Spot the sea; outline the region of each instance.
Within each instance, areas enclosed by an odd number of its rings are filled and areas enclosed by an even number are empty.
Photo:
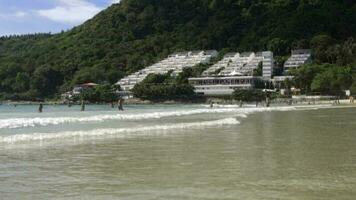
[[[246,105],[242,108],[235,105],[221,105],[187,104],[165,105],[125,105],[123,112],[108,105],[87,105],[84,112],[79,111],[81,106],[45,105],[42,113],[38,113],[38,105],[0,105],[0,200],[15,199],[105,199],[140,200],[239,200],[280,199],[293,200],[356,199],[356,107],[321,105],[256,107],[252,105]]]

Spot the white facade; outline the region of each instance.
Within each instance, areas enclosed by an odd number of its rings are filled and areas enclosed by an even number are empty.
[[[254,87],[257,80],[258,81],[262,81],[261,78],[250,76],[232,76],[230,77],[211,77],[191,78],[189,79],[189,83],[193,85],[196,93],[201,95],[208,96],[217,96],[230,95],[237,89],[250,89]]]
[[[281,88],[282,84],[288,79],[289,80],[291,80],[295,77],[291,76],[274,76],[273,80],[272,81],[275,87],[277,88]]]
[[[273,71],[274,63],[273,53],[269,51],[261,52],[256,53],[252,52],[236,53],[229,53],[225,55],[223,59],[202,73],[203,76],[210,76],[214,75],[223,76],[249,76],[253,75],[253,71],[258,68],[259,64],[262,63],[263,69],[263,77],[266,78],[271,79]]]
[[[264,51],[266,52],[262,52],[262,57],[263,57],[262,61],[263,67],[263,78],[268,79],[268,80],[272,78],[273,74],[274,63],[274,59],[273,52],[269,51]]]
[[[287,72],[291,69],[294,69],[299,67],[302,65],[307,64],[311,62],[311,50],[309,49],[302,49],[300,50],[293,50],[290,58],[285,62],[284,67],[284,71]]]
[[[211,58],[218,56],[218,52],[214,50],[210,51],[194,51],[177,53],[169,55],[167,58],[146,68],[132,74],[118,81],[116,85],[120,85],[123,90],[126,91],[133,89],[136,84],[142,81],[150,74],[165,74],[169,72],[169,71],[173,71],[173,75],[176,75],[183,71],[184,68],[192,67],[198,64],[205,64],[210,62]]]
[[[213,96],[230,95],[237,89],[250,89],[255,87],[256,81],[271,80],[273,73],[274,64],[274,60],[273,53],[270,51],[268,51],[253,53],[255,52],[229,53],[225,55],[223,59],[202,73],[203,78],[192,78],[188,80],[195,88],[195,93],[207,96]],[[258,69],[260,64],[262,64],[262,71],[263,77],[254,77],[253,74],[254,70]]]
[[[239,53],[227,53],[221,61],[220,59],[220,61],[209,68],[202,73],[202,76],[208,76],[215,75],[219,74],[217,72],[222,70],[229,66],[229,65],[234,63],[239,59],[240,55]]]

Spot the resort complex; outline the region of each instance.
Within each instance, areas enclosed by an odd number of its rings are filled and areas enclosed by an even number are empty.
[[[214,50],[189,51],[176,53],[170,55],[165,59],[125,77],[115,84],[121,88],[117,91],[117,95],[129,98],[133,97],[131,91],[137,84],[141,82],[150,74],[166,74],[171,71],[171,76],[175,77],[185,69],[194,67],[200,64],[206,64],[210,65],[199,77],[193,77],[188,79],[189,83],[194,87],[197,94],[205,96],[221,96],[230,95],[236,90],[243,89],[262,88],[269,89],[265,86],[273,84],[276,88],[280,88],[282,83],[287,79],[292,79],[293,77],[287,74],[288,70],[297,68],[301,65],[311,63],[311,50],[303,49],[301,50],[293,50],[290,57],[284,64],[284,76],[274,76],[275,62],[273,52],[269,51],[257,52],[241,52],[243,53],[234,52],[226,53],[220,60],[215,63],[211,60],[218,58],[218,52]],[[63,98],[70,98],[81,93],[81,92],[98,85],[94,83],[88,83],[76,86],[73,90],[62,95]]]
[[[189,83],[194,87],[197,94],[208,96],[215,96],[228,95],[232,94],[235,89],[250,89],[258,86],[263,87],[268,82],[278,84],[288,78],[293,78],[289,76],[279,76],[273,77],[274,65],[275,62],[273,52],[269,51],[261,52],[245,52],[241,53],[235,52],[226,53],[221,60],[212,65],[202,73],[200,77],[189,78]],[[141,82],[150,74],[164,74],[171,71],[173,77],[182,72],[184,68],[188,68],[193,67],[199,64],[210,64],[211,59],[218,56],[218,52],[214,50],[205,51],[196,51],[182,52],[169,55],[166,59],[145,68],[118,81],[116,85],[120,86],[122,91],[128,93],[133,89],[136,84]],[[289,70],[311,62],[311,50],[293,50],[291,56],[286,62],[284,68],[286,74]]]
[[[192,77],[188,79],[189,84],[193,86],[196,94],[203,96],[225,96],[230,95],[236,90],[241,90],[257,88],[264,89],[271,89],[268,87],[272,85],[276,88],[281,88],[283,82],[294,77],[288,74],[289,70],[297,68],[302,65],[307,64],[312,62],[311,57],[311,50],[305,49],[292,51],[290,56],[284,64],[284,69],[283,76],[274,76],[275,64],[274,55],[272,51],[252,52],[231,52],[227,53],[219,60],[217,59],[219,55],[216,50],[206,50],[179,52],[170,55],[166,58],[160,61],[121,79],[115,84],[118,88],[115,95],[125,98],[133,98],[132,90],[136,84],[140,83],[150,74],[167,74],[169,71],[172,77],[177,77],[185,69],[194,67],[202,63],[207,66],[206,70],[196,77]],[[84,91],[99,85],[95,83],[85,83],[74,87],[73,90],[62,94],[62,99],[71,99],[76,96],[78,96]]]

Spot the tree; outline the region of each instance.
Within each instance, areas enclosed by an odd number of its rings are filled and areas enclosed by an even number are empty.
[[[80,99],[94,103],[99,102],[105,102],[107,103],[116,101],[118,99],[115,93],[115,92],[114,88],[111,85],[105,84],[104,85],[100,85],[93,88],[84,89],[80,95]]]
[[[33,75],[31,83],[31,89],[35,90],[42,96],[50,96],[54,94],[57,89],[57,88],[63,81],[63,75],[59,72],[49,67],[44,66],[40,68],[37,68]]]
[[[253,76],[262,76],[263,74],[263,64],[261,61],[258,65],[257,69],[254,69],[253,72]]]
[[[320,92],[324,94],[331,94],[338,95],[344,91],[342,90],[346,90],[349,89],[352,83],[351,69],[349,67],[345,68],[337,67],[339,66],[330,66],[330,67],[321,73],[317,75],[316,76],[313,80],[312,84],[311,85],[311,89],[316,92]]]
[[[233,93],[233,99],[244,102],[260,102],[266,99],[266,94],[261,90],[251,89],[249,90],[235,90]]]
[[[336,63],[339,65],[343,66],[352,63],[356,64],[356,43],[353,38],[350,38],[344,42],[338,49],[337,59]]]
[[[136,84],[133,90],[134,96],[144,100],[158,101],[175,100],[190,100],[195,98],[194,88],[188,84],[188,80],[189,76],[192,71],[190,70],[185,70],[179,74],[175,80],[170,74],[171,73],[165,74],[151,74],[146,77],[141,83]]]
[[[18,72],[20,73],[17,73],[15,85],[13,87],[16,92],[19,92],[28,91],[30,86],[30,78],[28,74],[26,73]]]
[[[305,65],[301,67],[290,72],[290,75],[294,76],[293,83],[294,81],[294,86],[302,90],[302,93],[309,93],[311,90],[311,85],[313,80],[317,74],[321,73],[324,69],[328,67],[328,65]]]
[[[276,54],[277,55],[283,55],[287,54],[288,51],[289,53],[290,46],[289,48],[288,42],[282,39],[278,38],[272,38],[274,39],[270,40],[267,46],[268,50],[269,50]]]
[[[321,34],[313,37],[310,42],[314,52],[314,57],[317,63],[326,63],[331,61],[330,56],[328,53],[327,49],[331,47],[334,43],[335,45],[335,40],[328,35],[326,34]]]
[[[356,81],[354,81],[350,88],[351,93],[352,95],[356,95]]]

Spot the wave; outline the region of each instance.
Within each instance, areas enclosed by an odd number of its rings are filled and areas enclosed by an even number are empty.
[[[109,120],[140,120],[159,119],[169,117],[175,117],[202,114],[232,113],[235,113],[235,116],[239,117],[246,118],[248,114],[256,112],[275,111],[284,111],[295,110],[295,107],[272,107],[268,108],[216,108],[202,109],[190,110],[174,111],[158,112],[135,114],[125,114],[103,115],[99,115],[83,117],[51,117],[43,118],[39,117],[35,118],[16,118],[4,119],[0,120],[0,129],[11,129],[33,127],[55,125],[70,123],[97,122],[101,122]]]
[[[40,141],[46,140],[61,139],[77,137],[84,138],[82,137],[87,137],[108,136],[113,135],[117,137],[127,137],[132,136],[133,133],[142,133],[137,135],[148,135],[155,131],[164,131],[180,129],[188,129],[204,127],[217,127],[227,125],[237,125],[241,123],[235,118],[226,118],[221,120],[186,123],[172,124],[149,126],[130,128],[108,129],[99,129],[87,131],[71,131],[52,133],[41,133],[25,134],[21,134],[3,137],[0,137],[0,143],[9,143],[9,144],[21,142]]]
[[[240,105],[230,104],[213,104],[213,108],[241,108]],[[245,107],[250,108],[256,108],[256,105],[250,104],[245,104],[244,107],[247,108]],[[207,108],[211,108],[211,105],[203,104],[200,106]]]

